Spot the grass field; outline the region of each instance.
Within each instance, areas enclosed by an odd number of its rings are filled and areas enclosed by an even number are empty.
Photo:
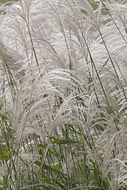
[[[1,4],[0,27],[0,189],[5,190],[127,190],[127,26],[127,5],[126,1],[118,1],[100,0],[96,1],[78,0],[23,0],[10,5]]]

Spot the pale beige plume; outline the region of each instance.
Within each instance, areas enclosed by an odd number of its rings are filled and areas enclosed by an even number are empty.
[[[23,64],[23,59],[21,55],[12,49],[6,47],[3,41],[0,38],[0,58],[4,67],[4,68],[8,69],[12,71],[14,71],[15,75],[15,76],[17,79],[21,79],[25,74],[25,70],[23,68],[22,70]]]

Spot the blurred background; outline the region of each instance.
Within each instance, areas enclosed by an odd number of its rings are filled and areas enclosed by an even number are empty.
[[[12,2],[13,1],[19,1],[17,0],[0,0],[0,3]]]

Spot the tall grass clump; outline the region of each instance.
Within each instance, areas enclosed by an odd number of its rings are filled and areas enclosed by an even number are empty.
[[[0,25],[0,136],[0,189],[5,190],[67,190],[127,190],[127,12],[127,1],[90,0],[21,0],[17,3],[9,4],[1,4]]]

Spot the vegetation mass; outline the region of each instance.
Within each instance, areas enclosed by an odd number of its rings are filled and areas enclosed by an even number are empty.
[[[0,189],[5,190],[127,190],[127,10],[127,3],[123,0],[88,0],[21,0],[8,6],[8,3],[1,4],[0,15]]]

